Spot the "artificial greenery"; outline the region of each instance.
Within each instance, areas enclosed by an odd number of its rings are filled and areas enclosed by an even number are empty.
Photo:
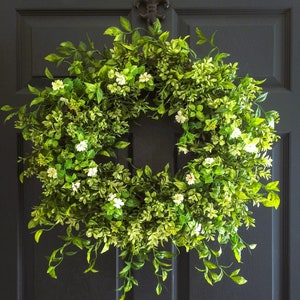
[[[198,46],[206,42],[212,44],[212,50],[208,56],[199,58],[189,46],[188,37],[169,39],[169,32],[163,32],[158,21],[146,31],[132,28],[128,20],[121,17],[121,28],[110,27],[103,33],[114,37],[113,48],[98,51],[90,39],[87,44],[80,42],[78,46],[69,41],[61,43],[57,53],[48,55],[45,60],[59,64],[66,63],[68,67],[69,77],[55,80],[47,67],[44,74],[52,81],[51,85],[41,90],[29,85],[29,90],[36,96],[29,105],[11,112],[6,119],[17,117],[15,127],[21,130],[24,138],[33,144],[31,153],[22,159],[25,169],[20,178],[35,176],[41,181],[43,190],[40,204],[33,208],[29,229],[36,228],[35,239],[37,243],[42,233],[60,226],[65,229],[61,247],[54,250],[49,258],[48,273],[56,279],[56,269],[66,255],[74,255],[74,247],[86,253],[87,271],[95,272],[95,264],[99,255],[116,246],[125,264],[119,275],[123,280],[123,297],[137,282],[133,272],[142,268],[147,260],[152,263],[157,282],[156,292],[160,295],[163,283],[171,269],[171,259],[182,251],[196,250],[202,265],[196,266],[210,285],[220,281],[225,274],[238,284],[246,283],[246,279],[239,275],[239,269],[230,270],[219,262],[225,244],[230,244],[236,261],[240,262],[243,248],[253,249],[255,245],[248,245],[240,235],[240,229],[256,225],[252,214],[253,206],[279,207],[278,182],[269,180],[272,161],[267,153],[278,138],[274,128],[279,119],[278,113],[274,111],[264,112],[259,104],[266,99],[267,94],[262,91],[261,82],[247,76],[241,78],[237,75],[238,63],[224,63],[228,55],[220,52],[214,45],[214,38],[207,39],[197,28]],[[139,117],[145,115],[155,119],[167,116],[181,128],[182,132],[175,146],[179,155],[193,154],[193,158],[175,174],[171,174],[168,164],[157,174],[147,165],[142,168],[117,163],[118,150],[129,146],[126,135],[130,130],[130,124]],[[170,242],[179,250],[175,253],[168,251]],[[1,110],[10,111],[12,107],[6,104]]]

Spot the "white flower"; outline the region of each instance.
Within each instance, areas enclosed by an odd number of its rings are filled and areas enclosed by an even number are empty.
[[[241,130],[238,128],[234,128],[233,132],[231,133],[230,138],[235,139],[233,138],[238,138],[241,134]]]
[[[80,186],[80,182],[76,182],[75,184],[73,181],[72,186],[72,190],[75,192],[77,192]]]
[[[116,82],[120,85],[124,85],[126,84],[126,80],[125,76],[119,73],[116,73]]]
[[[191,173],[186,175],[186,180],[189,185],[191,185],[195,183],[195,178],[193,174]]]
[[[144,73],[139,76],[139,82],[143,82],[141,83],[149,81],[152,77],[150,73],[149,75],[147,72]]]
[[[178,194],[178,193],[174,195],[174,197],[173,202],[177,205],[181,204],[182,203],[184,199],[184,195],[182,194]]]
[[[199,223],[196,223],[195,230],[194,228],[194,233],[198,236],[200,234],[202,227],[203,226]]]
[[[97,172],[98,172],[97,167],[92,167],[94,168],[90,168],[89,167],[87,176],[92,177],[96,176]]]
[[[111,192],[108,196],[108,200],[113,202],[113,206],[117,208],[121,208],[124,204],[124,201],[122,199],[118,198],[117,198],[116,194],[112,193]]]
[[[214,162],[214,158],[211,158],[209,157],[204,160],[204,164],[212,164]]]
[[[118,198],[114,198],[113,200],[114,204],[113,203],[114,207],[119,208],[120,208],[124,205],[124,201],[122,199]]]
[[[182,111],[178,111],[176,117],[175,115],[175,120],[179,123],[184,123],[186,121],[186,117],[182,114]]]
[[[244,148],[245,151],[250,153],[254,153],[258,151],[257,146],[256,148],[256,144],[252,143],[248,143],[250,144],[246,144]]]
[[[48,178],[49,177],[55,179],[57,178],[57,170],[55,168],[51,167],[49,167],[47,171]]]
[[[58,90],[64,88],[64,85],[62,80],[54,80],[56,81],[52,82],[52,89],[54,90]]]
[[[82,152],[86,150],[88,146],[87,142],[85,141],[81,141],[80,143],[75,146],[75,147],[78,152]]]
[[[178,149],[179,153],[180,153],[183,152],[181,153],[187,154],[189,152],[187,148],[179,146]]]
[[[68,105],[66,104],[69,104],[69,99],[68,99],[64,97],[60,97],[60,102],[61,100],[64,104]]]

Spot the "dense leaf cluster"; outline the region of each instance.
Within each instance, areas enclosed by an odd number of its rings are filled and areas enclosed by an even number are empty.
[[[169,260],[183,247],[188,251],[195,249],[204,265],[197,269],[203,273],[208,283],[212,284],[221,280],[225,274],[238,284],[247,282],[239,273],[239,269],[229,272],[219,261],[224,244],[230,244],[237,262],[241,262],[241,253],[244,248],[255,248],[240,237],[239,228],[254,226],[255,222],[251,209],[254,204],[277,208],[279,204],[278,182],[270,181],[271,160],[267,153],[278,138],[273,125],[280,119],[275,111],[262,112],[260,104],[266,97],[258,81],[248,76],[241,78],[237,76],[237,63],[225,63],[226,54],[220,52],[215,48],[208,57],[198,58],[187,43],[188,37],[169,40],[169,32],[162,32],[158,21],[143,35],[125,19],[121,17],[121,28],[111,26],[104,33],[114,37],[113,48],[99,52],[91,40],[87,45],[81,41],[78,46],[68,41],[60,44],[57,53],[48,55],[46,59],[51,62],[68,64],[69,77],[62,80],[55,79],[47,68],[45,73],[53,85],[40,90],[29,85],[30,91],[36,95],[29,108],[25,105],[16,111],[11,112],[7,118],[18,117],[14,127],[21,129],[24,139],[33,142],[32,153],[24,159],[26,168],[21,177],[35,176],[41,181],[43,189],[41,203],[33,209],[29,229],[37,228],[34,239],[38,242],[43,231],[48,231],[58,226],[65,228],[62,245],[50,255],[48,273],[56,278],[56,268],[66,255],[74,254],[73,247],[85,251],[88,267],[86,271],[95,271],[96,258],[111,247],[118,247],[125,264],[119,275],[125,282],[120,288],[126,294],[137,282],[132,272],[141,269],[146,261],[151,261],[158,281],[156,292],[161,293],[162,284],[171,268]],[[160,173],[154,173],[149,165],[142,168],[129,168],[117,162],[117,150],[126,148],[129,144],[124,137],[130,130],[129,122],[145,114],[155,119],[165,116],[171,117],[183,131],[176,145],[181,156],[190,153],[194,156],[177,174],[170,174],[168,164]],[[207,41],[213,46],[213,37],[208,41],[198,28],[199,45]],[[164,247],[169,241],[179,250],[175,253],[166,251]],[[2,110],[11,111],[12,107],[5,105]]]

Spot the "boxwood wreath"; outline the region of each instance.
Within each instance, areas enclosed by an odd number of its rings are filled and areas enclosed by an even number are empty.
[[[22,159],[25,168],[20,178],[35,176],[40,180],[43,189],[40,204],[33,208],[29,228],[36,228],[34,240],[39,241],[41,234],[60,226],[64,229],[61,246],[50,254],[47,273],[56,279],[56,270],[66,255],[75,255],[74,247],[86,253],[87,267],[86,271],[96,272],[95,264],[99,256],[113,247],[118,248],[125,267],[120,271],[122,297],[138,283],[133,272],[142,268],[147,260],[151,262],[157,280],[156,293],[161,294],[163,284],[172,268],[171,259],[182,251],[196,251],[202,264],[196,267],[210,285],[220,281],[225,274],[238,284],[244,284],[247,280],[239,274],[239,269],[221,265],[220,258],[225,245],[230,245],[236,261],[240,264],[242,249],[253,249],[255,245],[246,243],[240,235],[239,229],[255,226],[253,206],[279,207],[278,181],[271,181],[270,169],[272,162],[268,152],[278,137],[274,128],[279,119],[277,111],[264,111],[260,105],[267,95],[260,86],[262,82],[248,76],[242,77],[237,76],[238,63],[224,63],[227,54],[219,52],[215,46],[213,36],[207,39],[197,27],[198,45],[208,42],[212,45],[212,50],[207,57],[199,58],[189,46],[188,37],[169,39],[169,32],[162,32],[159,20],[146,30],[133,28],[127,19],[120,18],[121,27],[109,27],[103,34],[115,37],[112,48],[99,52],[89,38],[87,43],[80,42],[77,47],[70,41],[60,43],[57,53],[48,55],[45,60],[59,64],[66,63],[70,77],[55,80],[47,67],[44,74],[53,82],[42,90],[29,85],[29,90],[36,96],[31,103],[9,113],[6,119],[17,117],[15,127],[21,130],[24,138],[33,144],[31,153]],[[124,137],[130,130],[130,124],[142,115],[157,119],[166,115],[181,127],[182,133],[175,145],[180,156],[190,153],[195,157],[175,174],[170,174],[168,164],[157,174],[147,165],[141,168],[120,164],[116,159],[118,149],[126,148],[129,144]],[[2,109],[8,112],[14,109],[6,104]],[[169,251],[171,243],[176,251]],[[101,157],[112,158],[105,161]]]

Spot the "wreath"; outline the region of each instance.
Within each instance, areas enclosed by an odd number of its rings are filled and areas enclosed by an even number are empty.
[[[6,120],[16,116],[15,127],[21,130],[24,138],[33,144],[31,153],[22,159],[24,170],[19,179],[34,176],[40,180],[43,190],[39,205],[33,208],[29,229],[36,228],[34,237],[37,243],[42,233],[60,226],[63,228],[62,245],[50,255],[47,273],[56,279],[56,269],[66,255],[75,255],[74,247],[79,251],[86,251],[87,271],[96,271],[95,266],[98,256],[116,246],[125,265],[118,275],[123,279],[123,297],[138,282],[134,277],[133,272],[142,268],[147,260],[151,262],[157,280],[156,293],[160,294],[171,267],[170,260],[183,249],[197,251],[201,265],[195,268],[202,273],[209,284],[217,283],[226,275],[238,284],[244,284],[247,280],[239,274],[239,268],[233,271],[219,263],[224,245],[230,244],[236,261],[240,262],[243,248],[253,249],[256,245],[246,243],[240,235],[239,229],[255,226],[252,210],[253,206],[279,207],[278,182],[270,180],[271,176],[270,169],[272,162],[268,152],[278,137],[274,128],[279,119],[277,111],[264,111],[260,104],[267,96],[260,86],[262,82],[248,76],[242,77],[237,76],[238,63],[224,63],[228,55],[219,51],[214,44],[214,36],[207,39],[197,27],[198,45],[209,43],[213,48],[207,57],[199,58],[189,46],[188,37],[169,39],[169,32],[162,32],[159,20],[146,30],[133,28],[127,19],[120,18],[121,27],[109,27],[103,34],[115,37],[112,48],[98,51],[90,39],[76,46],[70,41],[60,43],[57,53],[48,55],[45,60],[58,64],[67,63],[69,78],[55,79],[47,67],[44,73],[52,84],[42,89],[28,85],[29,90],[36,96],[31,103],[9,113]],[[171,174],[168,163],[160,172],[154,172],[149,165],[137,169],[129,157],[127,166],[118,161],[118,151],[129,146],[126,136],[130,131],[130,125],[141,116],[147,116],[156,120],[164,116],[171,118],[181,131],[175,146],[181,156],[191,154],[192,158],[175,174]],[[14,109],[6,104],[1,109],[8,112]],[[169,251],[171,242],[178,251]]]

